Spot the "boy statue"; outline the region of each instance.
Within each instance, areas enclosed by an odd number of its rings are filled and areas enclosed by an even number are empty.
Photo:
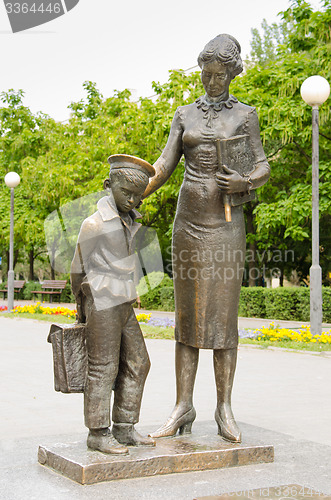
[[[150,363],[142,333],[132,306],[136,298],[136,292],[133,280],[135,267],[134,238],[140,226],[135,220],[140,214],[134,209],[140,203],[150,177],[154,175],[154,168],[144,160],[128,155],[112,155],[107,159],[111,165],[109,179],[104,180],[104,188],[109,193],[97,203],[97,212],[85,219],[81,227],[71,268],[71,279],[72,289],[77,301],[77,318],[80,323],[86,322],[86,344],[88,356],[88,370],[84,393],[84,408],[85,424],[89,429],[87,444],[90,449],[112,454],[128,454],[127,445],[136,446],[154,446],[155,442],[149,437],[144,437],[135,430],[134,426],[138,421],[144,384],[150,367]],[[110,432],[110,403],[112,389],[115,393],[112,413],[113,426]]]

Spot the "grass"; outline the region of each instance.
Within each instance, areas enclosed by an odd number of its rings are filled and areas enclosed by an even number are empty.
[[[318,352],[327,351],[331,351],[331,344],[322,344],[301,342],[289,341],[259,341],[251,339],[240,339],[240,344],[245,345],[254,345],[262,348],[275,347],[298,350]],[[60,315],[49,315],[38,313],[33,314],[27,313],[14,314],[10,313],[0,313],[0,317],[32,319],[41,321],[52,322],[62,324],[71,324],[75,322],[74,318],[70,318]],[[165,339],[174,340],[174,328],[170,327],[154,326],[142,323],[141,327],[144,337],[148,339]]]
[[[144,338],[153,339],[168,339],[173,340],[174,338],[174,328],[170,327],[155,326],[151,326],[146,324],[140,324],[143,334]]]

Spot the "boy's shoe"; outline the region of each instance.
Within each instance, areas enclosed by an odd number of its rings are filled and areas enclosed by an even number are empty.
[[[88,448],[108,454],[128,454],[129,452],[128,448],[119,443],[114,437],[111,432],[109,428],[104,429],[90,430],[88,436],[87,440],[87,444]]]
[[[133,424],[114,423],[112,429],[113,435],[119,443],[130,446],[155,446],[155,441],[150,437],[145,437],[138,433],[135,428]]]

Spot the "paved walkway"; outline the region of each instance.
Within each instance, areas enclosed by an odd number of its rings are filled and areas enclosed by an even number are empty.
[[[190,499],[227,492],[294,483],[311,486],[331,495],[331,434],[330,430],[331,412],[331,358],[302,353],[256,349],[240,346],[233,398],[234,411],[245,439],[251,442],[261,441],[275,446],[275,463],[268,464],[111,482],[83,487],[37,464],[38,444],[52,444],[72,436],[73,440],[86,438],[86,430],[83,424],[82,394],[66,395],[53,391],[53,380],[51,346],[46,342],[49,326],[46,322],[0,317],[0,382],[1,405],[0,448],[0,500],[30,500],[44,498],[49,500],[124,499],[172,500]],[[165,340],[146,340],[152,366],[146,385],[138,428],[146,433],[157,428],[169,414],[173,406],[175,397],[174,358],[174,342]],[[201,350],[195,393],[195,406],[197,410],[196,426],[209,422],[216,433],[213,417],[215,406],[215,390],[212,363],[212,351]]]

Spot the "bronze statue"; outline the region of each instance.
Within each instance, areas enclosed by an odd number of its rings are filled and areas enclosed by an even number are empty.
[[[97,211],[83,222],[79,235],[71,270],[72,289],[78,305],[78,323],[86,323],[86,342],[88,362],[87,378],[84,391],[84,405],[85,423],[89,430],[87,444],[90,449],[113,454],[128,454],[127,445],[138,446],[155,446],[153,438],[141,436],[133,426],[138,422],[144,384],[150,367],[150,363],[142,333],[132,306],[136,299],[136,294],[133,278],[135,268],[134,239],[140,226],[135,219],[141,215],[134,208],[140,203],[150,177],[155,173],[153,167],[143,160],[127,155],[111,155],[108,160],[111,166],[109,178],[104,182],[104,187],[109,193],[97,203]],[[110,432],[110,405],[112,388],[114,392],[114,402],[112,412],[113,427]]]
[[[176,404],[170,418],[151,436],[155,438],[170,436],[180,433],[189,433],[196,414],[193,404],[193,392],[200,348],[214,350],[214,367],[217,392],[217,406],[215,414],[219,434],[225,439],[234,442],[241,442],[241,434],[233,415],[231,407],[231,395],[236,365],[238,340],[238,306],[245,259],[245,225],[242,204],[254,198],[254,191],[268,180],[270,170],[261,143],[256,109],[239,102],[229,91],[230,81],[242,72],[241,48],[237,40],[230,35],[222,34],[210,41],[199,55],[198,62],[201,69],[201,78],[206,94],[189,105],[180,107],[176,110],[167,144],[160,157],[155,164],[156,175],[151,179],[144,195],[146,197],[163,185],[171,175],[183,154],[185,158],[185,173],[179,196],[173,231],[173,270],[175,293],[176,319],[175,335],[176,341],[176,381],[177,395]]]

